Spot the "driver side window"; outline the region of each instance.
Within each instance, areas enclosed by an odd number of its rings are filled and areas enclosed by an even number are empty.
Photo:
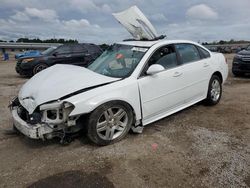
[[[151,65],[156,64],[162,65],[165,69],[169,69],[178,66],[177,55],[175,51],[175,49],[172,45],[169,45],[161,47],[155,51],[153,55],[152,55],[148,61],[146,66],[145,67],[143,71],[142,76],[145,76],[146,74],[146,72]]]

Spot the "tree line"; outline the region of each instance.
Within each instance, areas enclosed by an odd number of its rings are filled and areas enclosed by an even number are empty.
[[[64,38],[56,39],[48,39],[42,40],[38,38],[31,39],[27,38],[20,38],[15,42],[20,43],[18,42],[31,43],[60,43],[64,44],[69,43],[77,43],[79,42],[75,39],[62,39]]]
[[[227,41],[225,40],[216,41],[210,42],[202,42],[202,45],[217,45],[232,44],[241,44],[250,43],[250,41],[242,40],[236,40],[232,39]]]

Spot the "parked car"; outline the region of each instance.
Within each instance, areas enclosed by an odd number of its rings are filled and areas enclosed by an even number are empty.
[[[217,52],[218,51],[218,47],[214,46],[207,46],[207,50],[208,49],[212,52]]]
[[[57,64],[69,64],[82,66],[86,66],[98,57],[102,52],[102,51],[97,45],[91,44],[67,44],[57,47],[52,47],[42,52],[40,56],[19,58],[16,65],[16,72],[22,75],[28,76],[32,76],[45,69],[49,67],[50,66]]]
[[[220,101],[222,93],[222,85],[228,76],[228,66],[223,55],[219,53],[212,53],[200,44],[194,42],[181,40],[159,40],[148,21],[135,6],[126,11],[115,15],[119,22],[125,26],[136,39],[129,41],[125,41],[114,44],[86,68],[69,65],[56,65],[41,72],[30,79],[21,89],[17,98],[13,99],[10,105],[15,127],[26,136],[35,139],[49,139],[59,136],[63,139],[67,133],[73,133],[86,128],[88,137],[95,143],[99,145],[111,144],[124,138],[130,129],[135,132],[141,133],[144,126],[190,106],[204,99],[208,105],[215,105]],[[147,26],[147,30],[141,29]]]
[[[232,71],[235,76],[242,76],[247,73],[250,73],[250,47],[249,45],[246,49],[239,52],[235,55],[233,60]]]
[[[31,51],[26,51],[21,53],[15,54],[15,59],[17,59],[27,57],[25,58],[30,57],[34,57],[42,55],[41,54],[41,52],[37,50],[29,50]]]
[[[225,48],[224,46],[223,53],[232,53],[232,49],[230,47],[226,46]]]

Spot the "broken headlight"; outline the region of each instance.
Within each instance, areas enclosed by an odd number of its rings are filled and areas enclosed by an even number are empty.
[[[68,118],[68,116],[74,108],[74,106],[70,103],[66,102],[60,103],[62,102],[54,102],[56,103],[45,104],[40,106],[40,110],[42,113],[42,122],[52,124],[61,124],[66,122]]]

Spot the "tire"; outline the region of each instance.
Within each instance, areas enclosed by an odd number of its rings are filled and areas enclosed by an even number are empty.
[[[210,80],[208,90],[206,101],[206,104],[210,106],[218,104],[221,98],[222,94],[222,81],[217,75],[213,75]]]
[[[244,73],[233,71],[231,72],[233,73],[235,77],[239,77],[244,76]]]
[[[111,144],[119,141],[125,137],[130,129],[133,121],[133,113],[131,107],[127,104],[123,102],[119,101],[113,101],[104,104],[95,109],[90,115],[88,119],[88,127],[87,134],[90,140],[94,142],[95,144],[100,145],[102,146]]]
[[[43,70],[49,67],[48,66],[48,65],[44,63],[40,63],[34,67],[32,73],[33,71],[33,75],[34,75]]]

